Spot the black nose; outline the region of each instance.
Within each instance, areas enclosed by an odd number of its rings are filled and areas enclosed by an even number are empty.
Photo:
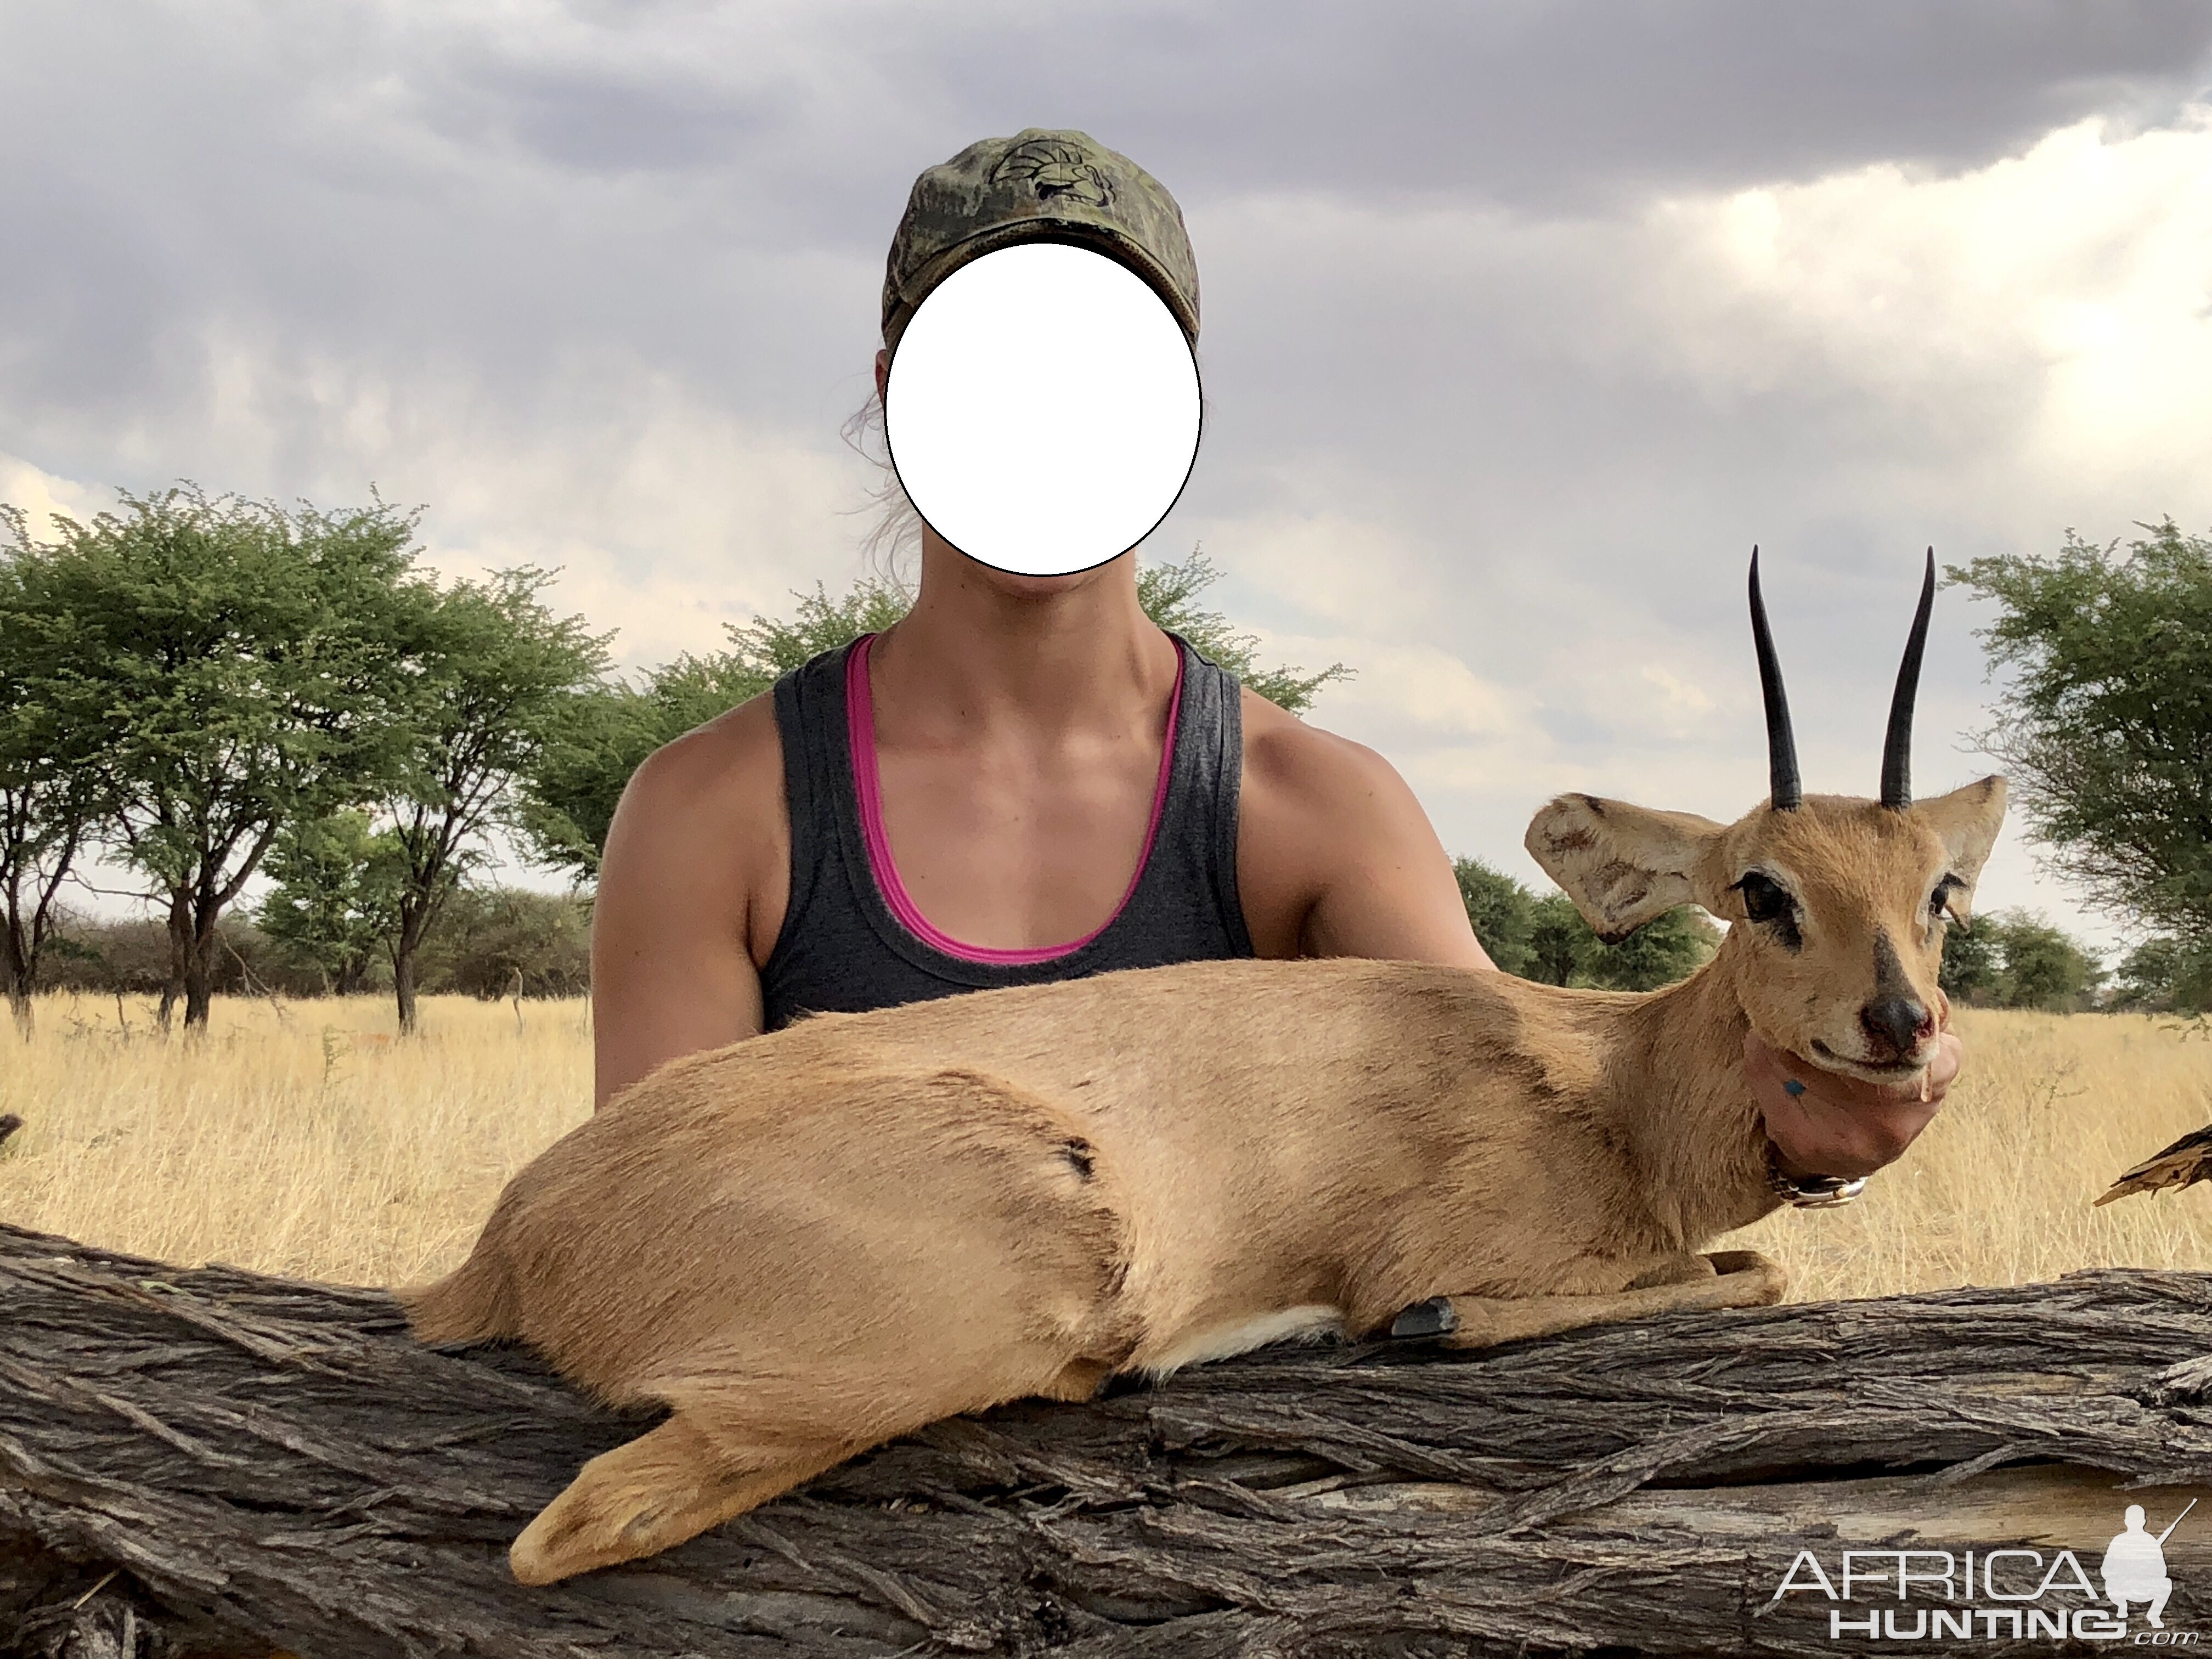
[[[1877,1044],[1886,1044],[1893,1054],[1901,1056],[1911,1050],[1933,1026],[1928,1008],[1915,998],[1899,996],[1864,1006],[1861,1014],[1863,1026]]]

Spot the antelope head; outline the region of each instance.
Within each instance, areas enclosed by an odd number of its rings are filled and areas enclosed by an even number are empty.
[[[1910,788],[1911,725],[1936,581],[1932,551],[1890,710],[1879,799],[1802,793],[1786,697],[1759,589],[1756,549],[1748,592],[1766,715],[1771,774],[1771,799],[1732,824],[1580,794],[1557,798],[1534,816],[1525,844],[1602,939],[1614,944],[1668,909],[1693,902],[1732,925],[1710,972],[1728,974],[1749,1023],[1767,1042],[1827,1068],[1882,1082],[1910,1078],[1932,1058],[1946,1006],[1936,981],[1947,927],[1968,923],[1975,884],[2004,817],[2005,781],[1992,775],[1930,800],[1915,802]]]

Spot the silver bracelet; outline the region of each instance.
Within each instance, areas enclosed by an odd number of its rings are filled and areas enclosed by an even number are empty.
[[[1801,1209],[1839,1208],[1854,1201],[1865,1188],[1867,1177],[1845,1178],[1830,1176],[1816,1176],[1797,1180],[1784,1175],[1779,1167],[1778,1150],[1770,1140],[1767,1150],[1767,1171],[1769,1189],[1790,1205]]]

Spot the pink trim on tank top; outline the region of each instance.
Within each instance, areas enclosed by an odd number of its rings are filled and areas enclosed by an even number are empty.
[[[897,872],[883,820],[868,659],[872,635],[863,635],[848,652],[846,677],[848,743],[862,827],[871,872],[878,888],[898,923],[933,949],[963,961],[994,965],[1028,965],[1048,962],[1075,951],[1096,939],[1122,914],[1147,867],[1164,811],[1170,781],[1183,680],[1182,651],[1177,647],[1177,668],[1151,812],[1139,857],[1127,888],[1111,915],[1097,929],[1069,943],[1042,947],[1006,949],[971,945],[955,939],[930,923],[912,901]]]

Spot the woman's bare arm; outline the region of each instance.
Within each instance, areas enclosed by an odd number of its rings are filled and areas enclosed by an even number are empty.
[[[1493,967],[1469,925],[1449,860],[1419,801],[1390,763],[1368,748],[1305,724],[1249,691],[1244,696],[1245,760],[1240,813],[1238,880],[1249,929],[1261,957],[1346,956],[1431,962],[1476,969]]]
[[[668,1060],[759,1034],[763,1011],[758,969],[774,943],[788,891],[788,829],[783,801],[781,754],[770,700],[763,695],[656,751],[633,775],[614,816],[602,861],[591,933],[596,1107]]]

